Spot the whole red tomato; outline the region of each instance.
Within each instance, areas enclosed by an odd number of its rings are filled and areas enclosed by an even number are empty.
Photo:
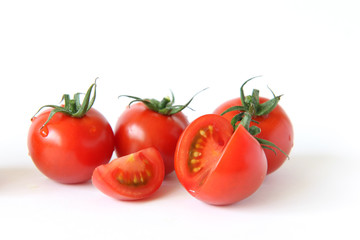
[[[196,198],[207,203],[217,205],[226,205],[234,203],[243,199],[254,193],[261,185],[266,175],[267,167],[267,161],[263,149],[256,139],[241,125],[235,131],[229,121],[219,115],[209,114],[195,119],[183,132],[178,142],[175,154],[175,170],[178,178],[181,183],[190,194]]]
[[[267,173],[270,174],[279,168],[287,158],[293,146],[294,136],[293,127],[291,122],[285,111],[283,109],[277,102],[281,97],[276,97],[270,101],[266,98],[262,97],[258,97],[258,92],[255,91],[256,100],[260,104],[266,104],[272,101],[275,103],[269,113],[262,115],[257,115],[256,110],[252,115],[252,120],[249,127],[255,126],[262,130],[255,136],[257,137],[271,142],[279,148],[266,148],[264,149],[268,164],[268,169]],[[237,106],[243,106],[243,102],[247,99],[239,97],[225,102],[215,109],[214,114],[221,114],[230,108]],[[230,123],[234,116],[244,111],[235,110],[226,113],[221,116],[225,117]],[[247,98],[250,99],[254,99],[254,96]],[[279,149],[283,151],[282,153]]]
[[[94,169],[101,164],[107,163],[110,159],[114,150],[114,135],[111,127],[108,122],[101,113],[91,107],[94,97],[90,103],[84,102],[85,106],[80,104],[78,94],[75,101],[69,99],[68,95],[64,95],[65,101],[65,106],[61,107],[55,106],[50,106],[54,109],[49,109],[32,118],[32,122],[28,134],[28,144],[29,154],[37,168],[45,175],[51,179],[61,183],[78,183],[90,180]],[[80,110],[73,113],[78,117],[74,117],[68,112],[70,102],[74,103],[73,108]],[[89,90],[84,100],[89,98]]]
[[[142,102],[139,102],[128,106],[118,119],[115,129],[115,148],[117,156],[124,156],[141,150],[150,147],[155,147],[161,154],[165,167],[165,174],[171,173],[174,169],[174,154],[177,141],[182,132],[189,123],[185,115],[181,112],[169,115],[165,115],[151,109]]]

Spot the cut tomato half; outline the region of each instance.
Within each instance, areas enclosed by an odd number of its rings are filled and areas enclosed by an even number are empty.
[[[265,154],[259,143],[250,134],[243,126],[239,126],[234,132],[232,125],[224,118],[218,115],[209,114],[194,120],[185,130],[182,134],[178,142],[175,154],[175,170],[178,178],[181,183],[189,193],[198,199],[210,204],[219,205],[226,205],[234,203],[243,199],[254,193],[261,185],[266,175],[267,165]]]
[[[165,174],[164,163],[158,150],[152,147],[115,159],[107,164],[102,165],[96,168],[93,174],[92,179],[93,185],[105,194],[116,199],[123,200],[136,200],[146,198],[155,192],[162,184]]]

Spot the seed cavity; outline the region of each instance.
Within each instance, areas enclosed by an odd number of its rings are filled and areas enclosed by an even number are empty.
[[[133,183],[136,185],[138,183],[138,179],[136,175],[135,175],[133,179]]]
[[[207,141],[209,141],[208,137],[209,137],[213,134],[214,128],[212,125],[208,125],[208,126],[204,128],[199,130],[198,134],[195,137],[191,146],[191,150],[189,154],[188,164],[190,172],[195,173],[197,173],[202,170],[203,166],[202,151],[205,146]]]
[[[213,134],[213,127],[214,126],[210,125],[208,127],[210,134]]]
[[[126,164],[142,164],[142,168],[141,166],[137,171],[132,168],[129,169],[133,169],[129,171],[119,168],[113,173],[115,178],[119,183],[123,185],[136,187],[140,186],[145,185],[150,181],[153,176],[152,171],[152,166],[148,160],[140,159],[139,159],[133,155],[130,155],[128,159],[127,158],[128,163]],[[141,163],[137,162],[141,160]]]
[[[200,149],[204,147],[200,144],[198,142],[195,146],[195,148]]]
[[[190,163],[192,164],[196,164],[200,162],[200,160],[198,159],[191,159]]]
[[[120,183],[124,183],[123,173],[121,172],[120,172],[117,177],[117,179]]]

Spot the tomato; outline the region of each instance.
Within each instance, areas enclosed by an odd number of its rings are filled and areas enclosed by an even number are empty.
[[[165,174],[164,164],[159,151],[152,147],[112,160],[110,163],[99,166],[94,171],[92,179],[93,185],[105,194],[116,199],[123,200],[136,200],[148,197],[156,191],[162,184]]]
[[[177,144],[175,155],[175,171],[180,182],[191,195],[200,200],[213,205],[226,205],[234,203],[248,197],[256,191],[261,185],[266,175],[267,169],[267,161],[263,149],[256,139],[241,125],[234,131],[232,125],[224,118],[218,115],[212,114],[208,114],[195,119],[183,132]]]
[[[94,109],[90,109],[84,117],[80,118],[74,118],[63,113],[56,113],[45,127],[41,129],[42,126],[49,117],[50,110],[46,110],[39,115],[33,118],[31,126],[28,135],[28,147],[30,156],[37,167],[42,173],[51,179],[63,183],[78,183],[90,180],[94,169],[98,166],[109,161],[114,150],[114,135],[111,127],[103,115]]]
[[[165,175],[174,171],[174,154],[177,141],[183,131],[189,123],[185,115],[181,112],[170,115],[164,115],[149,109],[144,103],[140,102],[127,107],[118,120],[115,129],[115,148],[117,156],[124,156],[148,147],[155,147],[161,154],[165,167]]]
[[[80,93],[74,94],[74,99],[70,99],[68,94],[63,94],[64,105],[59,106],[51,105],[44,105],[38,112],[45,107],[51,107],[51,109],[46,110],[34,116],[28,134],[28,146],[29,154],[37,168],[45,175],[51,179],[61,183],[78,183],[87,181],[91,179],[92,173],[96,167],[109,161],[114,151],[114,134],[110,125],[103,115],[95,109],[91,108],[94,102],[96,93],[96,82],[90,86],[81,104],[80,99]],[[93,89],[94,91],[93,97],[89,99]]]
[[[267,173],[269,174],[277,170],[285,161],[293,146],[294,134],[292,124],[289,118],[286,113],[278,103],[275,108],[268,114],[261,116],[254,116],[252,119],[259,123],[252,122],[249,126],[258,126],[261,130],[257,137],[264,139],[273,143],[287,154],[287,155],[280,152],[279,149],[274,148],[273,150],[268,149],[264,149],[268,163],[268,169]],[[219,115],[231,107],[236,106],[242,106],[241,98],[235,98],[225,102],[219,106],[215,109],[214,113]],[[229,122],[237,114],[241,111],[232,111],[223,115]],[[259,97],[260,104],[261,104],[269,100],[263,97]]]

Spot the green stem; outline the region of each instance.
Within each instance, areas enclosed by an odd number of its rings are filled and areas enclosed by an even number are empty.
[[[50,107],[54,109],[51,111],[47,120],[41,128],[43,128],[51,119],[55,114],[60,112],[68,115],[72,117],[79,118],[83,117],[91,108],[95,100],[96,96],[96,80],[98,79],[95,79],[95,83],[92,84],[87,91],[84,98],[82,102],[80,102],[80,94],[82,93],[77,93],[75,94],[73,99],[72,100],[68,94],[64,94],[61,100],[62,101],[64,101],[64,106],[48,105],[42,106],[34,116],[35,117],[40,111],[42,109],[46,107]]]
[[[173,92],[171,92],[171,99],[170,97],[166,97],[164,98],[160,101],[155,99],[151,99],[145,98],[143,99],[135,96],[127,95],[121,95],[118,97],[126,97],[134,99],[134,100],[129,103],[129,107],[132,103],[139,102],[141,102],[146,105],[147,108],[153,111],[166,116],[170,116],[180,112],[184,109],[188,107],[188,106],[192,101],[196,95],[203,91],[207,89],[208,88],[205,88],[194,95],[186,104],[182,105],[174,105],[175,99]]]
[[[241,121],[240,122],[241,125],[244,126],[244,127],[248,132],[250,128],[250,125],[252,117],[250,113],[249,112],[245,112]]]
[[[279,150],[280,152],[288,157],[286,153],[274,144],[264,139],[261,139],[255,136],[259,134],[262,130],[256,125],[250,127],[250,123],[253,122],[258,123],[252,119],[253,117],[262,116],[270,113],[277,105],[279,101],[281,96],[276,96],[272,90],[273,98],[265,102],[260,104],[259,90],[254,89],[252,95],[246,97],[243,89],[246,83],[257,77],[254,77],[249,79],[243,83],[240,89],[240,98],[243,106],[234,106],[224,111],[221,115],[231,111],[240,111],[240,113],[235,115],[231,121],[232,125],[235,131],[238,125],[236,123],[240,121],[239,125],[240,124],[253,136],[254,136],[264,149],[269,149],[276,153],[274,148]]]

